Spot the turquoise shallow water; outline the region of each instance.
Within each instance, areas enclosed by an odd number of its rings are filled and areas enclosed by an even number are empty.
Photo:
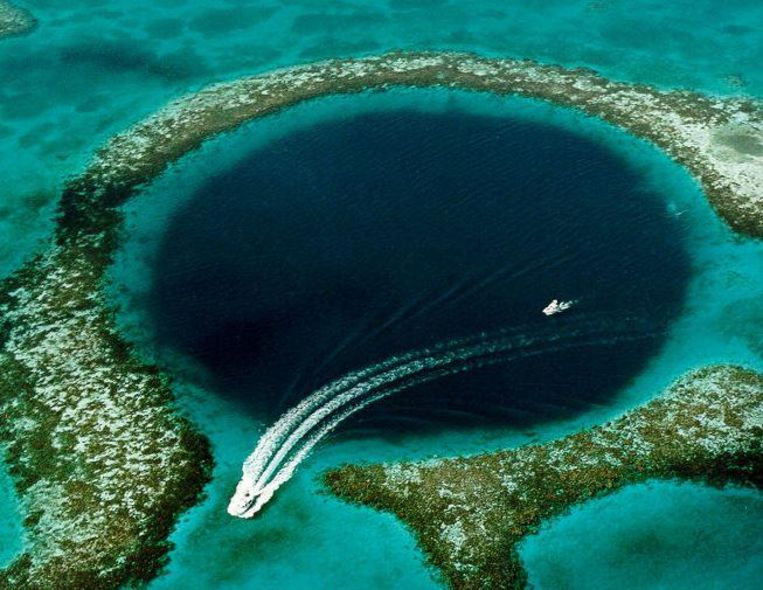
[[[690,590],[732,588],[759,589],[763,574],[763,498],[759,493],[733,488],[723,491],[703,486],[670,482],[654,482],[627,488],[609,497],[592,501],[545,525],[537,535],[527,539],[519,552],[529,573],[530,587],[539,590],[581,590],[586,589],[613,590],[625,588]]]
[[[22,515],[20,511],[20,507],[13,488],[13,483],[3,463],[0,461],[0,568],[10,563],[22,548]]]
[[[23,2],[41,21],[33,35],[0,41],[0,179],[0,276],[16,266],[48,232],[56,193],[64,178],[79,171],[90,153],[109,136],[161,106],[168,99],[212,82],[284,65],[339,55],[355,55],[394,49],[457,49],[592,67],[613,78],[725,94],[763,95],[763,3],[754,0],[673,2],[596,0],[542,2],[350,0],[330,6],[317,0],[266,3],[116,0],[57,2],[30,0]],[[151,585],[158,588],[262,587],[435,588],[410,535],[391,517],[348,506],[322,494],[314,479],[322,469],[350,460],[388,460],[470,452],[547,439],[599,421],[647,399],[687,369],[711,362],[737,362],[763,369],[763,272],[763,246],[733,237],[713,215],[691,178],[657,151],[599,123],[545,105],[448,93],[399,91],[383,96],[321,100],[258,123],[211,142],[179,164],[130,206],[126,252],[114,271],[125,330],[151,354],[152,337],[141,309],[157,239],[176,206],[206,178],[234,164],[242,154],[293,129],[362,111],[397,107],[501,112],[565,126],[617,150],[666,193],[665,211],[687,225],[694,272],[685,309],[661,351],[610,403],[576,418],[530,430],[484,429],[467,433],[345,440],[324,447],[303,467],[260,521],[244,522],[228,518],[223,509],[241,466],[263,425],[227,403],[189,385],[180,388],[180,403],[213,441],[218,467],[206,501],[184,517],[173,538],[177,545],[166,575]],[[691,539],[703,534],[692,528],[699,509],[708,521],[761,522],[760,497],[726,492],[639,490],[613,498],[612,510],[625,522],[610,534],[610,558],[643,536],[646,517],[622,498],[654,505],[655,494],[661,496],[658,537]],[[595,560],[602,547],[591,539],[584,559],[568,559],[564,535],[578,535],[598,522],[585,507],[570,517],[566,529],[536,537],[554,548],[553,559],[529,561],[532,551],[524,553],[535,582],[542,588],[560,572],[579,588],[638,575],[632,565]],[[20,548],[20,514],[0,470],[0,565]],[[743,589],[753,579],[729,572],[727,553],[708,543],[703,574],[708,587],[721,587],[729,575]],[[677,550],[670,553],[676,563],[666,588],[681,587],[674,572],[691,567],[693,556]],[[751,562],[760,554],[760,546],[750,542],[737,550]],[[664,559],[656,551],[644,559]]]

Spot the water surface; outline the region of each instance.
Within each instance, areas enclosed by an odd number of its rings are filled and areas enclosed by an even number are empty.
[[[751,590],[759,588],[763,577],[763,494],[749,490],[730,488],[724,491],[699,485],[668,482],[653,482],[627,488],[611,496],[591,501],[575,509],[569,514],[544,525],[540,533],[527,539],[520,552],[529,575],[530,587],[539,590],[578,590],[589,589],[614,590],[623,588],[689,590],[732,588]]]
[[[645,338],[616,346],[605,340],[436,381],[380,403],[361,418],[366,425],[415,423],[415,429],[441,419],[458,426],[489,419],[517,425],[562,417],[603,402],[631,379],[661,344],[664,330],[681,309],[690,268],[679,218],[666,213],[664,198],[645,183],[627,161],[582,136],[551,126],[509,118],[454,112],[437,115],[402,109],[325,123],[294,133],[244,157],[232,169],[211,179],[172,217],[156,259],[148,304],[159,344],[192,357],[212,374],[211,386],[257,416],[271,419],[319,387],[344,374],[407,351],[499,329],[551,336],[584,330],[579,326],[592,324],[606,336],[634,318]],[[554,298],[578,301],[572,309],[551,319],[540,312]]]
[[[676,2],[588,0],[539,2],[492,0],[350,0],[331,6],[312,0],[260,3],[226,2],[75,0],[64,4],[47,0],[23,0],[41,23],[33,34],[0,42],[0,175],[4,180],[0,211],[0,276],[8,273],[30,254],[52,227],[51,214],[63,179],[81,170],[90,152],[114,133],[160,107],[165,101],[208,83],[307,60],[396,49],[453,49],[592,67],[613,78],[725,94],[763,95],[762,3],[756,0],[681,0]],[[392,518],[347,506],[319,494],[314,475],[343,461],[389,460],[482,451],[557,436],[600,421],[650,398],[685,370],[710,362],[735,362],[761,368],[763,252],[759,244],[733,236],[714,216],[693,181],[659,152],[595,122],[535,105],[533,119],[567,125],[624,157],[664,196],[665,212],[677,218],[687,234],[692,271],[686,304],[660,351],[617,395],[606,395],[601,404],[576,388],[584,403],[571,419],[525,430],[485,428],[414,435],[414,429],[401,429],[405,436],[376,438],[393,425],[380,414],[368,435],[326,446],[302,470],[262,520],[245,524],[224,517],[224,505],[262,423],[241,393],[179,387],[180,402],[213,441],[218,467],[206,501],[186,515],[173,537],[177,544],[168,575],[152,584],[158,588],[324,587],[391,588],[434,588],[408,535]],[[155,343],[144,307],[157,237],[164,234],[169,208],[252,150],[248,133],[277,136],[320,109],[311,104],[210,142],[175,168],[130,206],[129,245],[121,255],[123,324],[147,352]],[[20,537],[10,486],[0,497],[8,523],[0,526],[0,547],[10,556]],[[363,102],[375,109],[392,98],[322,102],[332,118],[341,117]],[[730,517],[721,500],[700,504],[707,519]],[[703,570],[709,583],[723,588],[725,578],[740,580],[726,569]],[[489,113],[503,109],[498,102],[468,98],[468,106]],[[607,564],[588,567],[583,580],[603,580]],[[411,102],[443,105],[442,98],[430,93]],[[743,556],[761,555],[753,542],[746,548],[733,544]],[[628,547],[630,535],[610,538],[615,547]],[[761,519],[737,513],[740,528]],[[512,114],[528,111],[527,103],[510,103]],[[691,555],[675,552],[675,561],[696,564]],[[423,408],[388,408],[390,417]],[[278,400],[270,398],[264,413],[277,413]],[[211,378],[195,366],[195,383]],[[178,373],[180,364],[165,363]]]

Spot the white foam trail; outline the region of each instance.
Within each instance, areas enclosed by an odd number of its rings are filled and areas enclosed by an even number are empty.
[[[479,354],[490,354],[490,348],[471,347],[466,349],[445,353],[438,357],[432,356],[396,366],[388,371],[382,372],[341,392],[313,412],[302,421],[280,445],[277,451],[268,461],[268,466],[259,476],[259,481],[267,481],[273,473],[304,436],[324,419],[352,402],[360,400],[353,408],[361,409],[371,402],[362,398],[366,394],[372,393],[407,377],[470,359]],[[394,392],[410,387],[411,383],[407,382],[404,386],[394,388]],[[461,371],[458,365],[447,373]],[[437,377],[426,378],[424,375],[421,380],[430,380]],[[385,396],[393,392],[386,392]]]
[[[612,343],[628,339],[643,338],[645,333],[621,333],[612,335],[611,325],[605,331],[599,322],[596,330],[572,330],[562,334],[514,335],[489,338],[484,335],[450,342],[432,348],[408,353],[349,374],[319,389],[288,411],[262,435],[254,451],[244,462],[242,478],[227,510],[231,515],[247,518],[253,516],[293,474],[296,469],[320,440],[330,433],[343,421],[351,415],[377,400],[410,387],[448,375],[519,358],[577,346]]]
[[[477,341],[485,338],[479,336],[466,339],[457,340],[428,349],[410,352],[348,374],[320,388],[316,392],[302,400],[278,419],[261,438],[254,453],[248,458],[244,465],[245,470],[257,471],[260,463],[269,459],[274,445],[278,443],[289,434],[291,425],[297,424],[309,414],[326,403],[338,393],[359,383],[367,381],[377,374],[391,370],[396,366],[435,354],[440,351]]]

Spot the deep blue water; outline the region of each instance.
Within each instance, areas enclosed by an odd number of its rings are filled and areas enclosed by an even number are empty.
[[[326,122],[293,133],[245,156],[236,166],[206,183],[171,220],[157,258],[148,305],[160,344],[186,353],[209,369],[212,389],[237,401],[255,416],[269,420],[323,384],[343,374],[404,351],[499,328],[548,334],[571,330],[579,322],[593,322],[606,331],[628,318],[642,318],[646,337],[631,343],[590,345],[563,352],[553,352],[441,380],[392,397],[365,410],[354,426],[402,429],[497,420],[517,425],[570,415],[606,401],[636,374],[662,343],[662,329],[680,312],[690,269],[678,218],[667,213],[663,196],[654,193],[627,162],[595,141],[558,127],[511,118],[459,113],[437,114],[400,110]],[[540,310],[553,298],[579,300],[575,308],[549,319]]]

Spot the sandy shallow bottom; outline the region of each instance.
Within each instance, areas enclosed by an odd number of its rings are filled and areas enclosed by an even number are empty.
[[[22,516],[11,478],[4,463],[0,460],[0,568],[9,564],[22,548]]]
[[[530,587],[540,590],[574,590],[588,588],[611,590],[628,587],[684,589],[717,588],[757,588],[763,578],[763,494],[748,490],[731,488],[723,491],[699,485],[664,482],[653,482],[629,487],[611,496],[590,502],[545,525],[539,534],[527,539],[520,552],[529,575]]]

